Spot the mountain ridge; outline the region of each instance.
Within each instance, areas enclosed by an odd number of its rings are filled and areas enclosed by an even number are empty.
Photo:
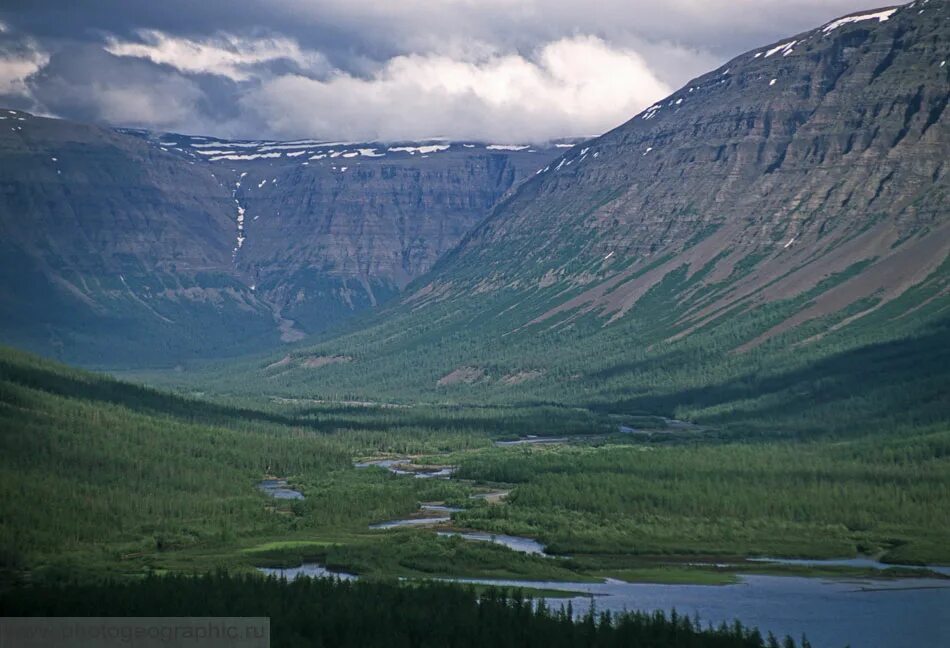
[[[186,360],[241,354],[295,341],[393,297],[484,214],[490,205],[558,149],[556,143],[545,147],[459,143],[368,145],[307,142],[251,142],[107,128],[33,116],[20,111],[3,111],[1,123],[15,124],[0,131],[0,164],[4,168],[0,218],[7,235],[4,245],[9,264],[0,285],[7,307],[0,327],[7,342],[91,366],[173,365]]]
[[[947,404],[940,391],[948,377],[919,346],[945,337],[948,306],[948,134],[947,2],[861,12],[749,52],[697,79],[603,136],[578,144],[519,186],[426,275],[410,285],[399,303],[340,334],[295,352],[278,373],[246,364],[243,375],[220,382],[238,392],[249,375],[266,382],[272,393],[319,394],[324,397],[519,402],[566,402],[599,407],[622,403],[651,412],[719,421],[729,410],[760,421],[771,408],[815,428],[819,411],[834,421],[842,404],[878,411],[867,399],[873,392],[882,403],[924,403],[931,416],[945,416]],[[860,357],[874,357],[883,364],[864,394],[848,393]],[[352,361],[307,372],[293,361],[311,356],[349,356]],[[933,370],[931,377],[915,376],[886,349],[898,349]],[[807,416],[788,406],[804,395],[823,405]],[[887,366],[906,384],[887,385]],[[820,366],[830,374],[823,385]],[[902,393],[916,383],[917,394]]]

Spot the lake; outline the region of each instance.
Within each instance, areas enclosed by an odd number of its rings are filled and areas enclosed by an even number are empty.
[[[456,582],[583,592],[589,595],[568,599],[548,599],[550,607],[565,606],[569,600],[576,613],[583,614],[594,604],[598,611],[640,610],[649,612],[677,610],[679,614],[699,615],[703,625],[740,620],[746,625],[757,627],[764,635],[770,631],[780,638],[790,634],[799,641],[803,632],[815,648],[842,648],[848,645],[858,648],[946,648],[950,630],[950,583],[936,579],[833,579],[759,575],[743,575],[738,583],[727,585],[681,585],[630,583],[609,579],[600,583],[527,581],[484,579],[450,579]],[[331,572],[319,565],[306,564],[292,569],[260,569],[264,573],[292,579],[299,576],[351,578],[356,576]]]
[[[918,648],[946,648],[950,634],[950,583],[934,579],[828,579],[758,575],[746,575],[733,585],[691,585],[633,584],[609,579],[602,584],[464,579],[464,581],[513,587],[530,587],[588,592],[594,597],[548,600],[550,606],[566,605],[569,600],[577,613],[585,613],[593,601],[598,611],[642,610],[649,611],[676,609],[680,614],[699,615],[703,624],[727,622],[737,618],[747,625],[758,627],[764,634],[770,631],[782,639],[787,633],[799,640],[803,632],[815,648],[895,648],[904,646]]]

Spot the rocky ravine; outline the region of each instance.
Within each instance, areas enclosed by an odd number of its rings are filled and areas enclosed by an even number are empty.
[[[169,365],[188,359],[242,354],[300,338],[391,297],[461,238],[507,190],[561,152],[557,145],[537,147],[467,143],[331,144],[312,142],[230,142],[211,138],[114,130],[2,110],[0,125],[0,224],[4,229],[0,290],[4,306],[0,321],[0,340],[73,362],[99,366]]]

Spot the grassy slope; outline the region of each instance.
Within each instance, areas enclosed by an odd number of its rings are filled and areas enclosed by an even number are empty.
[[[790,435],[884,431],[896,425],[926,425],[950,421],[950,295],[945,291],[946,266],[922,285],[864,317],[815,341],[812,337],[849,316],[858,305],[791,330],[744,353],[735,350],[794,313],[850,274],[829,278],[822,287],[802,296],[743,312],[728,312],[682,339],[670,339],[688,325],[681,318],[692,304],[679,296],[696,287],[702,272],[688,279],[676,271],[650,290],[627,316],[605,327],[603,318],[593,314],[521,328],[528,321],[561,299],[549,291],[500,291],[474,296],[461,295],[417,310],[398,305],[317,344],[295,349],[290,365],[268,368],[277,358],[254,358],[231,364],[196,367],[181,374],[148,376],[148,380],[185,389],[212,385],[215,392],[253,398],[258,394],[327,399],[513,405],[553,403],[624,415],[657,414],[693,420],[733,432]],[[476,367],[484,374],[472,383],[438,385],[439,379],[460,367]],[[300,363],[304,358],[323,355],[353,358],[350,362],[307,368]],[[513,385],[504,379],[525,371],[535,372],[525,381]]]

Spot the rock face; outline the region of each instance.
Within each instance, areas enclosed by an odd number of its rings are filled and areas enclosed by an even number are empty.
[[[427,270],[489,211],[506,192],[528,175],[535,173],[560,152],[558,145],[540,146],[440,142],[385,144],[294,142],[219,142],[163,134],[158,142],[217,167],[218,176],[227,179],[243,221],[240,246],[235,239],[234,265],[261,296],[304,331],[315,332],[360,309],[381,304]]]
[[[611,132],[571,148],[508,196],[421,280],[410,286],[400,304],[366,327],[322,345],[313,352],[353,355],[352,364],[306,380],[307,389],[358,394],[361,384],[388,386],[394,399],[405,393],[437,393],[433,385],[460,367],[485,367],[484,379],[455,386],[458,393],[512,399],[508,376],[530,371],[536,378],[516,386],[523,397],[615,402],[623,394],[663,394],[638,405],[665,408],[680,398],[719,404],[739,397],[748,412],[762,373],[788,371],[769,384],[809,395],[813,384],[798,387],[808,361],[849,378],[851,386],[868,377],[852,373],[862,362],[848,360],[900,342],[875,371],[925,351],[945,336],[950,294],[947,256],[950,251],[950,129],[948,123],[950,3],[932,1],[852,15],[742,55],[692,82]],[[416,361],[437,344],[441,355]]]
[[[73,362],[99,366],[168,365],[192,358],[236,355],[299,339],[393,296],[471,228],[506,191],[559,153],[557,146],[535,148],[453,143],[327,145],[314,142],[228,142],[207,138],[113,130],[3,110],[0,119],[0,224],[5,232],[2,241],[0,340]]]
[[[470,235],[456,255],[456,286],[464,275],[478,286],[480,268],[494,268],[493,286],[535,282],[548,290],[583,289],[535,318],[535,324],[566,313],[596,312],[611,322],[629,312],[648,291],[674,270],[685,265],[689,276],[702,271],[706,277],[691,289],[695,307],[679,323],[698,327],[729,309],[793,297],[813,288],[829,276],[866,263],[861,273],[826,293],[776,331],[876,296],[875,310],[931,276],[945,260],[948,249],[948,161],[950,154],[946,114],[950,69],[946,65],[948,33],[947,3],[934,1],[914,7],[894,8],[857,14],[742,55],[688,85],[610,133],[576,147],[525,186]],[[557,231],[562,234],[539,245],[539,231]],[[703,294],[719,285],[716,299]]]
[[[259,301],[230,267],[233,232],[232,199],[206,168],[186,164],[177,156],[132,137],[100,128],[3,110],[0,131],[0,225],[3,231],[0,288],[3,305],[0,323],[3,341],[90,365],[107,359],[122,364],[159,362],[163,357],[178,360],[202,349],[210,355],[227,354],[231,349],[276,339],[271,311]]]

